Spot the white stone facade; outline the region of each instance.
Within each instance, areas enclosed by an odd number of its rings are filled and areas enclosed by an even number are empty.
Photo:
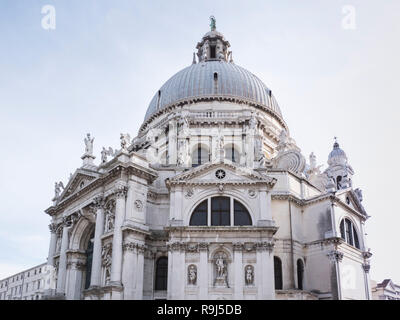
[[[48,264],[55,267],[57,275],[56,290],[48,292],[47,298],[74,299],[363,299],[372,299],[369,278],[369,259],[371,255],[365,241],[364,224],[368,217],[361,204],[362,196],[360,189],[353,190],[351,179],[353,172],[337,142],[328,160],[330,166],[322,174],[312,154],[308,164],[293,139],[270,90],[254,75],[233,63],[229,44],[215,28],[215,20],[214,27],[197,46],[199,61],[176,75],[160,89],[153,99],[137,137],[131,140],[128,134],[121,135],[121,149],[103,148],[100,165],[94,164],[93,139],[89,134],[85,139],[85,152],[82,167],[77,169],[64,188],[62,183],[57,183],[52,206],[45,211],[52,219]]]

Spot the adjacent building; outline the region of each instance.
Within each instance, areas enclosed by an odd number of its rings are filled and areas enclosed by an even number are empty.
[[[400,285],[395,284],[391,279],[386,279],[380,283],[378,283],[375,281],[371,281],[372,293],[372,298],[375,300],[400,300]]]
[[[31,268],[7,278],[0,281],[0,300],[41,300],[46,288],[47,272],[48,270],[46,262],[42,264]]]

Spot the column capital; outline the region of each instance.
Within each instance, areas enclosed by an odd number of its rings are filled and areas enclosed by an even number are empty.
[[[57,232],[58,224],[54,223],[50,223],[52,224],[49,224],[49,228],[51,233],[55,233]]]
[[[362,267],[365,273],[369,273],[370,269],[370,264],[368,263],[366,263],[362,265]]]
[[[185,251],[185,243],[181,242],[174,242],[172,243],[167,243],[167,247],[168,251]]]
[[[267,241],[257,242],[255,246],[256,247],[256,251],[267,251],[272,252],[275,244],[273,240],[269,240],[271,241]]]
[[[341,262],[343,258],[344,254],[341,252],[337,250],[332,250],[332,251],[327,254],[327,255],[331,262]]]
[[[207,251],[209,248],[209,243],[201,242],[198,244],[199,250],[200,251]]]
[[[240,242],[236,242],[238,243],[233,243],[233,251],[243,251],[244,247],[244,244]]]
[[[118,198],[124,198],[126,197],[128,188],[125,186],[120,185],[120,186],[115,187],[113,191],[113,192],[116,196]]]
[[[86,263],[82,261],[69,261],[67,264],[67,269],[79,270],[82,271],[86,270]]]
[[[99,195],[93,198],[93,202],[92,207],[96,210],[104,208],[106,201],[105,197],[103,195]]]

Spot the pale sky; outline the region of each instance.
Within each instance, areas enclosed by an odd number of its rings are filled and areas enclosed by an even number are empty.
[[[279,104],[291,134],[307,159],[312,150],[316,155],[318,163],[325,165],[336,135],[355,172],[353,184],[363,190],[363,205],[371,217],[367,222],[367,242],[372,251],[371,278],[380,281],[390,277],[400,285],[400,258],[398,246],[400,215],[397,202],[397,183],[400,179],[398,168],[400,125],[398,78],[400,73],[400,0],[371,1],[265,1],[184,1],[162,0],[143,1],[71,0],[56,1],[4,0],[0,2],[0,140],[1,144],[0,171],[0,279],[46,261],[50,235],[48,227],[51,219],[43,211],[50,206],[54,191],[54,182],[61,180],[66,184],[70,173],[82,164],[80,157],[84,151],[83,138],[88,131],[95,137],[96,163],[100,162],[100,151],[103,146],[119,147],[119,133],[128,132],[135,137],[142,122],[148,105],[153,95],[171,76],[191,63],[196,44],[209,29],[209,15],[215,15],[218,29],[230,41],[235,63],[253,72],[272,90]],[[42,6],[49,4],[56,8],[56,30],[42,29]],[[342,23],[345,16],[342,9],[346,4],[355,8],[355,29],[344,29]]]

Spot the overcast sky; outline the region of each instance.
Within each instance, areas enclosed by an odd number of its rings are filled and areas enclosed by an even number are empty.
[[[313,151],[319,163],[325,165],[336,135],[354,170],[354,186],[363,189],[364,206],[371,217],[367,222],[367,240],[373,254],[370,276],[379,281],[390,277],[400,284],[399,228],[400,216],[397,200],[400,121],[399,117],[400,31],[400,1],[335,1],[208,1],[182,1],[162,0],[142,1],[70,0],[56,1],[2,0],[0,4],[0,139],[1,143],[0,172],[0,279],[45,261],[48,253],[50,218],[44,213],[54,195],[54,182],[61,180],[66,184],[70,173],[80,166],[84,147],[83,138],[88,131],[95,137],[95,154],[99,163],[101,146],[119,147],[119,133],[126,132],[136,135],[152,96],[171,76],[191,63],[196,44],[209,29],[209,15],[215,15],[218,29],[230,41],[235,63],[253,72],[274,92],[293,137],[306,157]],[[56,8],[56,30],[45,30],[42,26],[42,7],[49,4]],[[348,11],[341,11],[346,4],[355,8],[355,21],[350,21]]]

